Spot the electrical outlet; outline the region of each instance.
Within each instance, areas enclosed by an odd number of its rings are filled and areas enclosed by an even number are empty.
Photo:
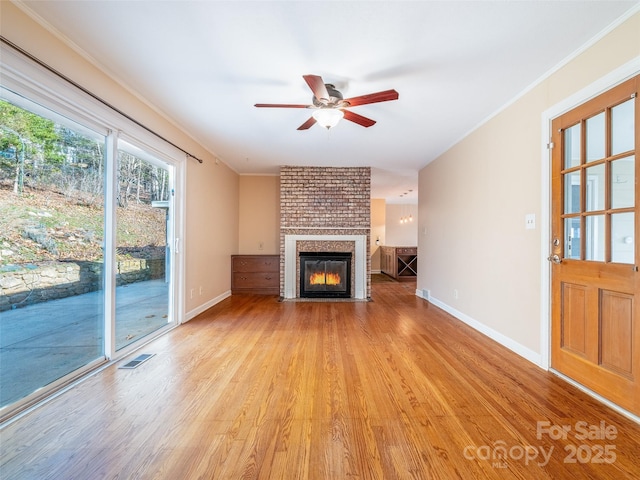
[[[192,289],[194,288],[190,289],[190,298],[193,299],[194,295],[194,289]]]
[[[458,299],[459,297],[459,293],[457,289],[454,289],[453,292],[454,299]]]
[[[259,250],[264,250],[264,243],[265,242],[261,241],[259,243]]]
[[[203,286],[200,286],[199,289],[199,295],[202,295],[203,293]]]

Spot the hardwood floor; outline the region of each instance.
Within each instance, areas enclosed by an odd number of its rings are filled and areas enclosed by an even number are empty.
[[[640,477],[640,426],[509,351],[414,295],[415,283],[374,283],[371,302],[278,302],[275,297],[234,296],[145,347],[142,352],[157,355],[134,370],[123,370],[114,365],[87,379],[45,405],[1,429],[0,477],[8,479],[277,479],[468,479],[491,478],[550,479],[618,479]]]

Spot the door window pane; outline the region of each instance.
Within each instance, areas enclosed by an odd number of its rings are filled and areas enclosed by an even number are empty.
[[[588,162],[601,159],[605,157],[605,112],[601,113],[586,120],[586,161]]]
[[[580,123],[574,126],[565,130],[564,131],[564,168],[566,169],[580,165],[581,139]]]
[[[605,243],[605,215],[594,215],[586,217],[585,254],[585,260],[604,261]]]
[[[576,217],[572,218],[568,218],[564,220],[565,227],[564,254],[564,258],[573,259],[580,259],[581,257],[580,249],[581,243],[580,239],[581,235],[580,221],[581,221],[580,217]]]
[[[169,324],[169,264],[168,246],[169,192],[169,171],[158,162],[151,162],[127,151],[118,150],[118,187],[116,217],[117,264],[116,281],[116,324],[115,345],[118,350]]]
[[[586,211],[592,211],[603,210],[605,207],[605,164],[600,164],[586,169],[587,177],[586,202]]]
[[[635,241],[634,236],[635,229],[634,218],[634,213],[628,212],[629,213],[613,214],[611,217],[611,244],[612,262],[634,264],[634,245]]]
[[[634,100],[631,99],[613,108],[611,112],[612,132],[611,130],[612,144],[612,155],[614,155],[628,151],[633,150],[635,145],[634,138]]]
[[[565,181],[565,188],[564,192],[565,198],[564,204],[565,206],[564,213],[578,213],[581,211],[580,202],[580,171],[569,173],[564,175]]]
[[[620,208],[633,207],[635,204],[635,157],[631,156],[611,162],[611,208]]]
[[[104,356],[103,276],[104,198],[104,138],[70,122],[61,124],[0,99],[0,407],[14,403],[44,387]],[[46,115],[45,110],[38,108],[39,113]]]

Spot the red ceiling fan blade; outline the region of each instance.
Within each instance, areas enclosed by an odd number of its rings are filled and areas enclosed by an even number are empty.
[[[351,121],[360,125],[364,127],[369,127],[375,124],[376,121],[355,113],[351,111],[346,109],[342,109],[344,115],[344,119]]]
[[[322,99],[329,100],[329,94],[327,90],[323,80],[320,76],[314,75],[303,75],[303,77],[317,99]]]
[[[310,105],[290,104],[267,104],[259,103],[261,104],[256,104],[253,106],[258,107],[262,107],[281,108],[308,108],[309,106]]]
[[[375,103],[396,100],[399,98],[398,92],[392,89],[388,90],[365,95],[355,97],[347,99],[344,99],[350,104],[348,105],[352,107],[360,105]]]
[[[316,119],[312,116],[304,123],[299,127],[298,126],[297,130],[304,130],[308,129],[316,123]]]

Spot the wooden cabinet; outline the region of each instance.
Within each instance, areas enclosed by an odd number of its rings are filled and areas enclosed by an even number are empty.
[[[381,246],[380,249],[380,262],[381,272],[390,276],[395,276],[392,266],[393,264],[392,259],[395,253],[393,248],[389,247]]]
[[[232,255],[231,260],[232,267],[231,288],[232,294],[246,293],[259,294],[278,295],[280,286],[279,276],[280,266],[280,257],[277,255]]]
[[[417,275],[417,247],[403,247],[381,246],[381,271],[386,274],[397,280],[415,280]]]

